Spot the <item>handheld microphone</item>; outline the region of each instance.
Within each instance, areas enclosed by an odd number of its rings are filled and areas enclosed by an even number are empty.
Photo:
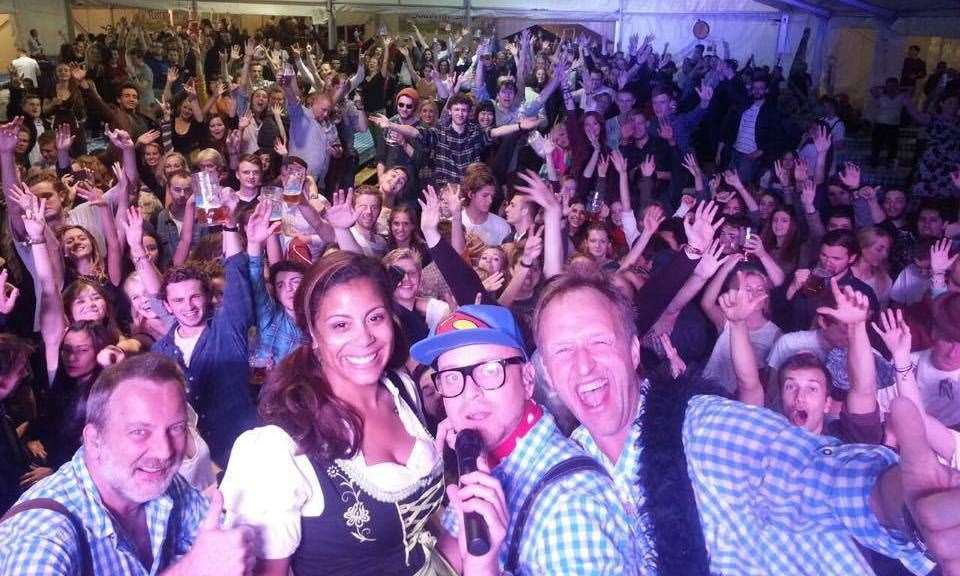
[[[458,433],[455,444],[458,474],[462,476],[477,470],[477,459],[483,447],[483,441],[479,433],[473,429],[465,429]],[[464,516],[464,531],[468,552],[474,556],[481,556],[487,553],[491,548],[488,528],[482,516],[475,512],[466,512]]]

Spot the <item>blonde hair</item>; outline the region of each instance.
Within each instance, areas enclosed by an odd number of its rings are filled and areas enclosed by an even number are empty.
[[[206,148],[195,152],[192,156],[193,160],[192,164],[196,170],[199,166],[202,162],[211,162],[217,165],[222,170],[226,165],[223,157],[220,152],[213,148]]]

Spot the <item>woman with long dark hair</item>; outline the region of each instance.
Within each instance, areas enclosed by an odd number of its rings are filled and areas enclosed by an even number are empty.
[[[257,528],[262,540],[257,574],[287,575],[291,568],[296,575],[377,574],[436,574],[439,558],[426,538],[426,520],[439,508],[442,496],[442,459],[424,425],[417,387],[408,377],[388,368],[396,363],[394,345],[397,335],[391,311],[392,294],[384,268],[372,258],[341,251],[322,257],[307,273],[297,294],[297,322],[310,339],[285,358],[269,377],[261,393],[259,410],[264,426],[242,434],[234,445],[222,488],[229,517]]]

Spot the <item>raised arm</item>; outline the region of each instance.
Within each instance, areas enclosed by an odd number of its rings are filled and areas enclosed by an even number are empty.
[[[113,212],[102,191],[82,182],[76,186],[77,195],[96,208],[101,220],[106,247],[107,276],[114,286],[119,286],[123,280],[122,259],[123,251],[121,245]],[[120,178],[113,188],[119,188],[120,193],[125,195],[127,184],[125,178]]]
[[[737,256],[728,259],[720,268],[717,274],[715,274],[707,284],[702,294],[700,301],[701,308],[717,329],[718,331],[722,330],[727,320],[721,307],[719,301],[724,284],[736,265],[742,261],[741,257]]]
[[[159,271],[147,255],[142,243],[144,219],[137,207],[130,207],[127,212],[126,218],[127,224],[125,230],[126,240],[128,244],[130,258],[143,283],[146,292],[152,296],[158,296],[162,283],[162,277]]]
[[[745,283],[742,272],[738,272],[739,289],[731,290],[719,297],[719,304],[722,314],[730,329],[730,349],[734,371],[737,381],[737,397],[742,403],[762,407],[764,403],[764,394],[763,385],[757,365],[757,360],[750,340],[749,329],[746,322],[747,318],[761,306],[768,295],[760,294],[751,296],[744,288]]]
[[[12,191],[21,208],[23,225],[31,250],[38,282],[41,288],[39,299],[40,330],[43,338],[47,371],[47,383],[51,382],[59,364],[60,347],[66,326],[64,308],[60,287],[55,277],[51,254],[59,254],[59,249],[56,245],[56,241],[46,225],[45,216],[46,200],[35,197],[26,186],[21,184]]]
[[[524,182],[523,186],[515,186],[516,191],[527,195],[543,209],[543,248],[544,256],[543,273],[546,280],[563,272],[563,261],[564,243],[562,218],[563,220],[562,206],[548,184],[532,171],[526,171],[518,173],[518,177]]]
[[[896,373],[896,385],[899,396],[911,400],[922,414],[927,436],[931,446],[940,457],[949,462],[960,448],[956,446],[951,430],[938,420],[927,413],[923,406],[922,398],[916,378],[916,368],[911,359],[912,336],[909,326],[904,320],[902,310],[887,309],[880,314],[878,322],[873,322],[872,327],[884,342],[892,356],[893,367]]]
[[[358,215],[353,205],[353,188],[345,192],[341,190],[334,193],[331,206],[326,210],[325,217],[327,222],[333,228],[336,241],[340,249],[359,254],[364,254],[363,249],[353,236],[350,229],[356,222]]]
[[[873,353],[867,331],[867,323],[870,313],[869,299],[862,293],[855,291],[850,285],[840,289],[835,276],[830,282],[837,308],[818,307],[817,313],[826,315],[846,326],[849,338],[848,363],[850,386],[844,405],[846,411],[850,414],[873,414],[877,409],[876,386],[876,372]]]

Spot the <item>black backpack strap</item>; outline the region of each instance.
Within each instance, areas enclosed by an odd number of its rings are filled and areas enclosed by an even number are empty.
[[[424,408],[424,404],[421,392],[418,384],[413,381],[412,386],[408,386],[407,381],[402,378],[395,370],[387,369],[384,373],[386,377],[398,390],[400,396],[404,401],[413,411],[424,427],[429,429]]]
[[[584,471],[597,471],[605,476],[609,476],[604,468],[592,458],[587,456],[574,456],[551,467],[537,482],[522,504],[514,522],[514,528],[509,545],[507,559],[505,565],[505,572],[511,574],[515,573],[519,559],[520,545],[529,515],[539,495],[551,485],[569,475]]]
[[[31,510],[47,510],[61,515],[67,518],[73,527],[77,540],[77,546],[81,556],[82,567],[80,576],[94,576],[91,550],[85,528],[79,519],[57,500],[43,498],[24,501],[10,508],[0,519],[0,524],[20,513]]]

